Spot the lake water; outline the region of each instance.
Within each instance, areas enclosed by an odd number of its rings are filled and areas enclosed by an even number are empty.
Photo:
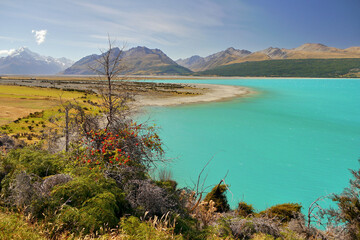
[[[360,80],[352,79],[243,79],[241,80],[196,80],[166,81],[170,82],[203,83],[248,86],[253,88],[260,93],[251,97],[234,99],[230,101],[196,104],[171,107],[154,107],[149,109],[149,114],[153,122],[160,128],[160,135],[163,140],[167,155],[173,161],[166,167],[172,171],[174,179],[182,186],[192,186],[204,165],[213,158],[202,176],[207,176],[205,185],[217,184],[227,174],[226,183],[230,185],[229,202],[233,208],[242,200],[253,205],[258,211],[279,203],[295,202],[303,204],[305,208],[317,198],[334,192],[339,193],[347,186],[351,175],[348,169],[358,169],[360,165],[358,161],[360,157]]]

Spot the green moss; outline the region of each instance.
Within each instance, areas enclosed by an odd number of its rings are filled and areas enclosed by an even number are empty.
[[[218,184],[220,185],[216,185],[206,196],[204,200],[206,202],[210,202],[210,200],[214,201],[215,203],[215,207],[218,209],[215,211],[220,212],[226,212],[230,210],[230,207],[227,201],[227,199],[225,193],[227,189],[227,185],[223,184]]]
[[[259,213],[262,216],[267,216],[271,218],[276,218],[283,222],[288,222],[292,219],[298,217],[301,212],[301,210],[302,206],[300,204],[296,203],[284,203],[286,204],[281,204],[273,206]]]
[[[238,208],[236,209],[236,213],[239,215],[243,217],[246,217],[255,213],[253,206],[250,204],[248,204],[244,202],[241,202],[238,204]]]

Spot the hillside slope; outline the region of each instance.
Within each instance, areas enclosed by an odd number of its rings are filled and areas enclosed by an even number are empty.
[[[360,58],[353,59],[347,58],[349,59],[299,59],[273,60],[259,61],[239,63],[222,66],[196,73],[196,75],[203,76],[231,76],[254,77],[304,77],[317,78],[321,77],[325,78],[348,77],[360,77]]]

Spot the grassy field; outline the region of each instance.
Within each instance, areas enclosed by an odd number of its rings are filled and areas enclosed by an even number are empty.
[[[58,89],[33,87],[15,86],[0,85],[0,132],[14,136],[19,139],[32,142],[38,140],[38,137],[44,132],[46,128],[50,127],[49,117],[59,115],[59,107],[61,106],[61,102],[71,101],[75,101],[85,108],[92,111],[96,111],[96,108],[88,102],[98,102],[98,97],[94,94],[76,91],[66,91]]]
[[[70,100],[77,99],[84,97],[85,93],[73,91],[71,92],[67,91],[63,91],[58,89],[38,88],[34,87],[10,86],[0,85],[0,126],[6,124],[10,123],[18,118],[24,117],[32,113],[39,111],[50,109],[60,104],[60,98],[64,101]]]

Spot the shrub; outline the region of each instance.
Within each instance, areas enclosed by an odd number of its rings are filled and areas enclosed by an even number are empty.
[[[301,213],[301,208],[303,207],[299,204],[295,203],[287,203],[283,204],[279,204],[271,207],[259,213],[261,216],[265,216],[271,218],[276,218],[280,220],[282,222],[289,222],[291,219],[298,218]]]
[[[59,214],[55,219],[55,226],[57,226],[56,232],[70,231],[74,233],[82,233],[86,234],[89,233],[98,232],[102,229],[113,228],[116,226],[119,221],[119,208],[117,205],[117,201],[113,193],[107,192],[99,194],[83,203],[83,207],[73,207],[66,205],[61,209]]]
[[[226,212],[230,210],[230,207],[227,201],[227,199],[225,193],[227,189],[227,185],[223,184],[218,184],[207,194],[204,200],[206,202],[210,202],[210,200],[214,201],[215,203],[214,207],[217,209],[216,212]]]
[[[311,227],[306,226],[306,225],[303,218],[298,218],[294,219],[291,219],[287,226],[288,226],[288,230],[293,231],[291,232],[296,233],[306,239],[327,239],[323,233],[318,229],[314,227],[310,226]],[[337,237],[333,239],[345,239],[342,237]],[[329,229],[327,229],[327,232],[329,232]],[[334,238],[329,238],[332,239]]]
[[[56,226],[64,226],[56,230],[59,231],[73,231],[77,233],[89,233],[94,232],[106,227],[111,228],[115,227],[119,220],[126,212],[130,212],[130,206],[125,200],[125,194],[116,186],[116,182],[112,179],[106,178],[99,172],[92,172],[85,176],[77,176],[72,180],[64,184],[54,187],[51,193],[52,201],[56,203],[55,206],[66,206],[66,208],[61,208],[59,215],[55,219]]]
[[[98,230],[100,227],[105,225],[111,228],[115,227],[119,221],[120,209],[118,205],[118,201],[113,193],[109,192],[103,192],[90,199],[83,203],[83,207],[81,209],[82,212],[85,212],[90,215],[96,219],[96,225],[93,227]]]
[[[15,143],[14,139],[13,139],[9,136],[5,135],[1,135],[0,138],[0,147],[4,147],[7,151],[7,149],[11,149],[15,147]]]
[[[27,147],[22,149],[16,149],[12,150],[7,154],[1,158],[0,165],[0,170],[2,177],[1,186],[2,200],[12,205],[21,206],[27,208],[33,199],[37,196],[42,194],[41,186],[42,178],[51,175],[56,174],[63,169],[63,161],[58,156],[49,154],[45,151],[39,150],[33,147]]]
[[[276,238],[281,237],[280,228],[279,229],[279,224],[271,219],[262,218],[244,219],[238,219],[234,218],[236,219],[232,219],[230,223],[230,227],[232,231],[234,236],[240,239],[251,239],[255,233],[263,233],[265,234],[270,235]]]
[[[251,215],[255,213],[253,206],[250,204],[248,204],[244,202],[240,202],[238,205],[238,208],[236,209],[236,213],[241,216],[244,217],[249,217],[247,216]]]
[[[343,229],[346,234],[347,235],[345,239],[360,239],[360,169],[358,170],[351,170],[352,176],[353,174],[353,179],[350,179],[350,186],[344,189],[344,191],[340,194],[335,194],[330,198],[338,205],[338,209],[333,209],[325,210],[323,214],[327,214],[333,222],[333,227],[334,229],[338,228]]]
[[[58,174],[45,178],[41,185],[41,189],[43,193],[44,194],[49,195],[52,189],[57,185],[65,184],[66,183],[73,179],[72,178],[70,175],[64,174]]]
[[[63,169],[64,163],[59,156],[51,154],[46,151],[37,149],[32,146],[21,149],[11,150],[4,159],[2,165],[12,166],[11,171],[15,171],[15,169],[20,170],[26,170],[26,172],[30,174],[34,174],[40,177],[50,176],[59,173]]]
[[[168,180],[164,181],[157,181],[155,182],[157,186],[158,186],[167,190],[170,192],[171,192],[175,191],[177,186],[177,182],[173,180]]]
[[[176,212],[180,209],[180,204],[178,199],[175,194],[173,194],[162,188],[156,185],[149,180],[131,180],[126,184],[125,188],[126,194],[127,192],[126,198],[134,209],[137,209],[139,215],[141,215],[148,211],[149,216],[155,216],[153,215],[161,216],[170,212]]]
[[[30,205],[33,199],[34,199],[39,196],[38,195],[37,187],[38,185],[36,181],[40,179],[35,175],[31,175],[24,172],[19,172],[15,177],[10,183],[8,189],[9,195],[7,199],[8,202],[20,208],[26,207]]]
[[[154,165],[156,161],[160,160],[163,153],[159,136],[155,132],[154,127],[148,127],[130,121],[125,123],[120,123],[110,129],[91,130],[86,133],[84,138],[78,148],[81,153],[75,157],[80,163],[91,168],[96,167],[111,169],[117,171],[118,166],[125,165],[138,166],[147,168]]]

